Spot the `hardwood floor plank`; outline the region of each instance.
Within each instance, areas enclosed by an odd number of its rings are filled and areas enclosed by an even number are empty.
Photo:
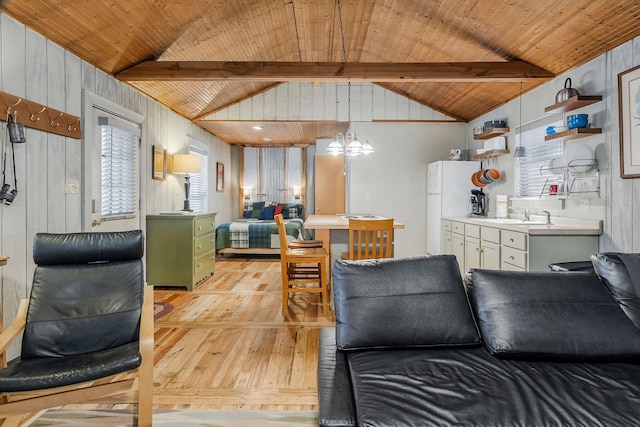
[[[257,258],[253,260],[230,257],[216,262],[216,274],[190,292],[179,289],[155,288],[153,301],[170,303],[174,309],[155,322],[154,365],[154,409],[231,409],[272,410],[317,410],[317,392],[316,375],[319,332],[321,328],[336,325],[333,313],[323,317],[320,294],[298,293],[290,297],[286,317],[281,316],[281,280],[279,258]],[[98,402],[92,405],[79,405],[84,408],[103,409],[119,408],[132,409],[126,396],[108,403]]]

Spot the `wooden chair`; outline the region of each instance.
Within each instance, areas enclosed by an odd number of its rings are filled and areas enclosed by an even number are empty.
[[[328,261],[329,255],[326,249],[320,248],[289,248],[287,244],[286,232],[283,219],[281,214],[276,214],[274,218],[277,224],[280,243],[281,259],[282,289],[282,311],[283,317],[286,313],[288,305],[289,293],[304,292],[321,293],[323,312],[326,316],[328,311],[327,272]],[[309,284],[316,284],[312,287],[308,287]]]
[[[353,260],[368,259],[391,258],[393,245],[393,227],[394,219],[355,219],[351,218],[349,221],[349,252],[342,253],[342,259]]]
[[[129,401],[132,395],[138,405],[137,426],[152,426],[153,356],[153,287],[145,286],[142,258],[144,246],[142,231],[124,232],[55,234],[37,234],[34,243],[34,259],[37,265],[34,274],[30,298],[21,301],[16,320],[0,334],[0,348],[3,354],[10,342],[24,330],[19,362],[0,368],[0,426],[16,426],[27,422],[41,411],[58,406],[99,400],[116,394],[127,393],[127,400],[119,399],[121,403]],[[113,398],[108,403],[118,403]]]

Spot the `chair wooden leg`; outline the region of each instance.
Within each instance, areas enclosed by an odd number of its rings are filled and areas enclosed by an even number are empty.
[[[289,265],[287,265],[286,269],[283,265],[282,272],[282,312],[283,318],[286,314],[288,303],[288,292],[289,284],[288,279],[289,271]]]
[[[319,285],[321,289],[321,294],[323,310],[323,315],[327,315],[328,310],[327,297],[327,288],[326,267],[325,262],[321,262],[318,267],[320,274],[320,281]]]

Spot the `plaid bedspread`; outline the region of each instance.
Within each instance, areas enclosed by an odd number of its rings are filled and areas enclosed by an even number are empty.
[[[272,240],[277,241],[277,239],[272,239],[272,235],[278,235],[276,222],[271,220],[239,219],[230,223],[219,224],[216,229],[216,249],[229,248],[272,248]],[[288,235],[296,239],[302,239],[304,234],[303,223],[302,219],[297,218],[285,220],[285,228]]]

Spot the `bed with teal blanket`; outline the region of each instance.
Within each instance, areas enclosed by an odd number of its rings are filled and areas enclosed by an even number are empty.
[[[219,254],[280,254],[279,241],[277,226],[274,220],[244,219],[240,219],[231,222],[218,225],[216,229],[216,249]],[[285,227],[289,241],[295,239],[300,239],[307,238],[304,231],[302,218],[292,218],[290,219],[285,219]]]

